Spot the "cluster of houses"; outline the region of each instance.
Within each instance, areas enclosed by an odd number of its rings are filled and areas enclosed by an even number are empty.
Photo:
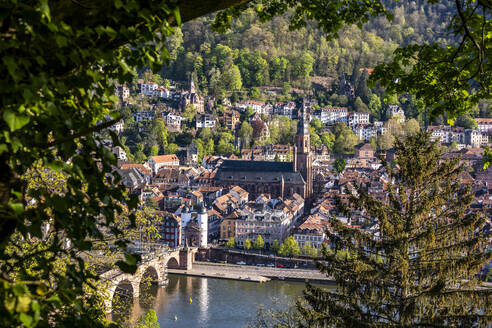
[[[382,167],[373,168],[354,166],[338,174],[330,174],[306,218],[293,230],[292,234],[301,247],[308,241],[317,248],[324,243],[329,245],[330,241],[327,235],[327,231],[331,231],[330,218],[336,217],[346,226],[363,231],[377,238],[379,229],[377,221],[373,218],[369,217],[363,212],[352,212],[349,218],[337,211],[336,199],[347,205],[350,197],[348,191],[357,186],[367,190],[370,195],[379,200],[388,202],[388,186],[389,178]],[[484,213],[488,219],[485,230],[492,230],[492,168],[484,171],[482,159],[483,150],[478,148],[469,148],[446,153],[443,155],[443,159],[460,157],[460,162],[470,168],[471,172],[465,171],[459,178],[462,183],[471,184],[475,196],[470,211],[475,212],[479,211]],[[386,154],[388,159],[395,154]]]
[[[239,101],[232,105],[226,98],[223,102],[227,109],[214,115],[212,110],[214,106],[213,99],[206,99],[198,94],[192,79],[188,90],[180,90],[174,87],[167,89],[152,82],[146,82],[140,79],[136,86],[137,93],[142,97],[154,97],[166,102],[168,110],[158,113],[153,108],[140,110],[132,113],[136,122],[152,121],[156,115],[162,116],[169,132],[180,132],[184,119],[182,113],[187,105],[193,105],[197,113],[194,122],[195,129],[209,128],[214,129],[219,122],[225,128],[234,132],[239,130],[241,113],[250,108],[254,114],[249,118],[249,122],[253,125],[255,134],[252,138],[265,139],[269,136],[268,127],[262,118],[277,115],[295,119],[299,119],[300,107],[306,107],[310,112],[310,119],[315,118],[319,119],[323,124],[328,126],[340,122],[344,123],[351,128],[359,139],[364,142],[385,134],[387,130],[383,121],[372,121],[369,113],[349,111],[346,107],[328,107],[318,108],[316,100],[305,100],[303,106],[299,106],[293,101],[270,103],[250,99]],[[476,121],[478,125],[476,129],[468,129],[443,125],[427,127],[434,139],[440,139],[441,143],[446,144],[456,143],[459,149],[466,147],[479,147],[487,145],[492,131],[492,119],[486,118],[477,118]],[[388,117],[396,119],[401,123],[406,120],[404,110],[396,105],[389,105],[387,109]],[[124,102],[130,95],[129,87],[118,85],[115,90],[116,95]],[[120,123],[112,129],[121,132],[124,124]],[[352,93],[347,87],[347,82],[340,81],[345,87],[347,93]]]
[[[253,128],[253,138],[267,138],[269,132],[263,116],[280,115],[299,120],[295,145],[269,144],[241,150],[239,157],[233,154],[222,156],[204,156],[199,166],[198,149],[193,143],[177,154],[153,156],[144,164],[128,163],[123,148],[117,147],[111,148],[119,160],[118,170],[123,182],[130,192],[138,195],[141,203],[154,206],[155,214],[162,218],[160,229],[161,241],[172,247],[191,245],[206,247],[210,242],[226,241],[233,237],[240,247],[246,239],[252,240],[261,235],[267,247],[292,235],[301,247],[307,242],[316,247],[329,242],[325,232],[330,229],[329,218],[335,216],[348,226],[372,233],[377,230],[377,222],[369,222],[362,212],[348,218],[337,212],[335,201],[336,197],[348,202],[347,190],[356,186],[366,187],[372,196],[385,201],[388,196],[388,179],[372,145],[368,141],[387,132],[383,121],[371,122],[370,114],[350,111],[344,107],[331,107],[319,108],[314,100],[306,101],[300,106],[294,102],[268,103],[252,100],[246,100],[227,105],[217,118],[212,112],[213,104],[198,94],[192,80],[189,90],[169,90],[150,82],[139,81],[136,89],[142,97],[155,97],[169,100],[173,110],[161,112],[151,109],[137,111],[133,113],[136,122],[151,121],[157,114],[162,117],[169,131],[179,132],[184,120],[182,113],[190,104],[196,108],[195,129],[214,128],[219,123],[228,130],[237,131],[241,123],[241,113],[250,108],[254,113],[248,118]],[[472,183],[476,196],[472,209],[492,212],[492,167],[485,171],[481,168],[483,148],[492,133],[492,119],[477,119],[477,129],[443,126],[429,126],[432,136],[444,144],[457,143],[456,151],[445,153],[445,157],[458,156],[473,170],[461,177],[463,182]],[[356,148],[354,155],[332,155],[326,146],[310,146],[308,121],[315,117],[327,126],[341,121],[351,128],[363,143]],[[388,107],[389,115],[401,122],[405,122],[405,112],[397,105]],[[130,91],[126,86],[117,86],[116,93],[123,101],[129,97]],[[347,166],[341,174],[334,170],[335,159],[343,157]],[[111,128],[121,134],[124,125],[119,123]],[[390,150],[383,154],[390,162],[394,153]],[[344,92],[351,94],[350,84],[344,83]]]
[[[485,124],[481,124],[475,129],[466,129],[462,127],[441,125],[439,126],[429,126],[427,130],[431,132],[431,138],[435,140],[439,139],[441,143],[446,144],[456,143],[459,149],[463,148],[467,146],[476,147],[487,146],[489,142],[489,133],[492,132],[492,119],[488,119],[477,119],[477,121],[484,122],[485,120]]]
[[[330,229],[329,218],[337,216],[345,225],[372,233],[377,231],[377,221],[368,221],[363,212],[347,217],[337,212],[336,199],[347,202],[349,198],[347,191],[355,186],[367,188],[368,192],[377,199],[384,201],[388,200],[388,178],[371,145],[367,143],[358,148],[353,156],[345,158],[347,164],[344,172],[336,173],[333,166],[335,158],[330,158],[313,164],[313,201],[307,211],[304,197],[295,192],[281,195],[267,189],[249,192],[233,181],[229,184],[216,178],[225,163],[237,162],[239,168],[250,165],[255,159],[241,159],[234,156],[205,156],[202,166],[190,165],[175,155],[152,156],[145,164],[120,163],[118,171],[130,192],[137,194],[143,204],[147,204],[151,198],[157,206],[154,213],[161,217],[161,241],[172,247],[177,247],[187,245],[205,247],[209,244],[234,239],[239,246],[243,245],[246,239],[253,240],[261,234],[267,248],[276,241],[280,242],[292,235],[301,247],[307,242],[318,248],[323,244],[331,243],[325,232]],[[488,211],[490,219],[492,212],[492,168],[484,171],[482,167],[483,148],[465,148],[443,154],[444,158],[457,157],[472,169],[460,177],[463,183],[471,183],[476,196],[471,209],[475,210]],[[271,145],[264,149],[269,157],[263,159],[270,160],[274,153],[285,156],[292,150],[291,146]],[[390,162],[395,154],[389,150],[384,155]]]
[[[240,245],[246,240],[261,234],[268,246],[275,240],[281,241],[289,236],[295,224],[304,212],[304,199],[295,193],[292,197],[280,198],[272,198],[267,194],[263,194],[254,199],[250,199],[250,194],[239,186],[215,186],[214,179],[215,170],[185,166],[181,166],[176,155],[153,156],[144,164],[132,164],[122,163],[119,167],[118,172],[122,177],[122,181],[132,193],[137,194],[142,204],[147,204],[151,198],[158,206],[155,210],[155,215],[159,215],[162,219],[160,228],[161,242],[165,243],[172,247],[177,247],[185,245],[205,247],[209,241],[227,240],[232,237],[236,238]],[[215,162],[219,167],[222,162]]]

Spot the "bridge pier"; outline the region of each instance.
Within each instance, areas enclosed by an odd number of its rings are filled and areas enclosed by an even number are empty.
[[[141,277],[135,277],[138,279],[134,279],[132,282],[133,293],[132,294],[134,300],[139,298],[140,294],[140,287]]]
[[[192,268],[193,257],[194,253],[192,250],[187,249],[183,249],[179,251],[179,265],[181,269],[187,270],[191,270]]]

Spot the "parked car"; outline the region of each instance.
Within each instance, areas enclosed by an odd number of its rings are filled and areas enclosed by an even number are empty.
[[[284,268],[284,265],[282,264],[277,264],[277,268]]]
[[[266,265],[261,263],[256,265],[259,267],[263,267]]]
[[[235,264],[239,265],[245,265],[247,264],[243,261],[240,261]]]
[[[265,266],[269,267],[274,267],[276,266],[272,263],[270,263]]]

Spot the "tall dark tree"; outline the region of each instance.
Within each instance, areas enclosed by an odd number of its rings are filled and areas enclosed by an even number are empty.
[[[364,69],[360,77],[357,81],[355,85],[355,90],[356,96],[358,96],[362,99],[365,104],[368,104],[370,100],[371,92],[367,85],[368,79],[369,79],[369,75],[368,70]]]
[[[469,211],[474,196],[469,185],[463,185],[458,178],[465,168],[459,164],[459,159],[441,161],[441,153],[436,143],[431,143],[428,134],[420,133],[413,137],[395,142],[396,166],[392,167],[385,162],[385,169],[390,177],[388,186],[389,196],[388,202],[374,199],[365,188],[357,188],[351,195],[350,206],[339,205],[341,213],[349,215],[355,210],[362,211],[368,223],[377,224],[376,234],[348,227],[336,218],[331,219],[332,232],[327,232],[336,252],[323,249],[324,262],[318,264],[320,269],[336,280],[337,291],[328,291],[309,284],[304,294],[309,306],[299,305],[299,309],[307,321],[309,327],[486,327],[492,320],[491,289],[482,288],[478,274],[483,266],[491,257],[491,252],[486,250],[487,237],[484,232],[485,217],[482,213]]]

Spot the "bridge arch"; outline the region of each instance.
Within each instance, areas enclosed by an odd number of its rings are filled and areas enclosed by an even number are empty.
[[[139,284],[140,294],[144,291],[149,290],[152,285],[156,285],[161,284],[163,279],[165,279],[165,272],[159,272],[158,267],[151,265],[140,268],[141,273],[134,278],[139,279]]]
[[[175,257],[170,257],[167,262],[166,265],[167,268],[170,269],[178,269],[180,268],[179,261],[180,260]]]
[[[156,267],[152,265],[148,265],[150,266],[145,267],[142,273],[141,278],[141,283],[144,282],[158,283],[161,279],[162,273],[160,273]]]
[[[108,287],[107,293],[104,298],[107,312],[111,312],[115,295],[121,295],[130,296],[135,299],[140,297],[141,285],[145,281],[162,285],[166,285],[168,281],[167,278],[167,269],[191,269],[194,254],[196,253],[196,249],[188,249],[186,250],[175,250],[164,255],[158,256],[152,259],[139,264],[137,271],[133,275],[121,272],[119,269],[114,269],[102,274],[101,279],[106,282]]]
[[[111,308],[114,308],[115,302],[117,302],[123,298],[134,300],[133,299],[138,296],[138,287],[130,277],[123,277],[114,282],[112,287],[110,289],[110,300]]]

